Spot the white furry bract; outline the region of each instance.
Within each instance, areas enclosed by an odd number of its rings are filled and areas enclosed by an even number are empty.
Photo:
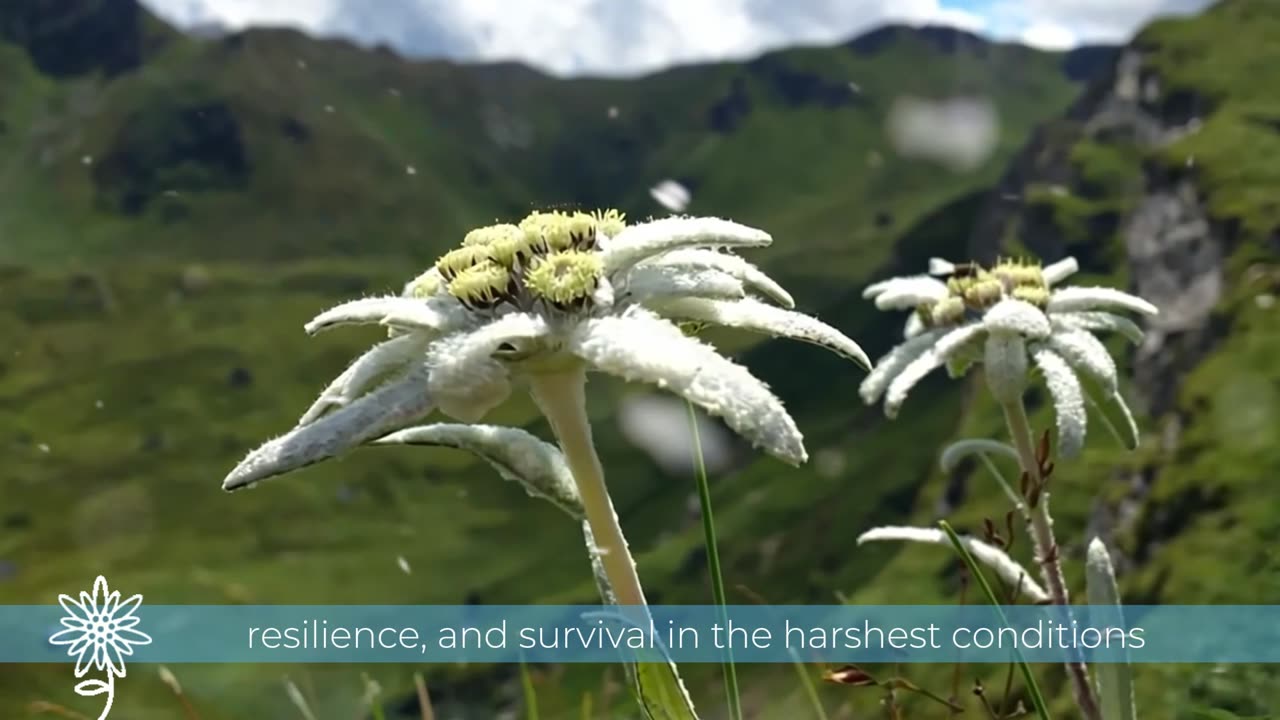
[[[556,447],[519,428],[488,425],[442,423],[409,428],[389,434],[374,442],[378,445],[406,444],[457,448],[475,454],[495,469],[503,478],[521,484],[529,494],[550,501],[574,517],[582,519],[585,515],[577,489],[565,459]]]
[[[1109,287],[1082,287],[1074,286],[1056,290],[1051,294],[1047,307],[1048,312],[1056,313],[1098,309],[1109,310],[1125,310],[1143,315],[1152,316],[1158,314],[1158,309],[1151,303],[1139,297]]]
[[[1042,275],[1047,285],[1052,286],[1059,284],[1068,277],[1078,272],[1079,268],[1078,263],[1074,257],[1068,257],[1043,267]]]
[[[963,460],[975,454],[993,454],[1017,461],[1018,459],[1016,449],[1006,443],[980,438],[971,438],[953,442],[945,448],[939,459],[940,467],[943,472],[952,472],[959,464]]]
[[[907,340],[896,346],[879,360],[860,386],[859,393],[865,403],[870,404],[877,402],[897,375],[920,356],[930,350],[932,346],[947,331],[941,328],[924,332]]]
[[[543,318],[529,314],[512,314],[500,318],[476,330],[447,337],[436,342],[429,351],[427,363],[431,371],[429,388],[439,408],[448,415],[463,422],[477,422],[510,395],[509,371],[493,356],[501,349],[523,350],[547,334],[548,326]]]
[[[938,279],[927,276],[912,276],[892,279],[871,285],[864,292],[864,297],[873,298],[877,308],[882,310],[899,309],[914,309],[922,305],[945,299],[948,293],[946,284]]]
[[[418,365],[354,402],[311,423],[294,429],[282,436],[268,442],[252,452],[234,468],[224,481],[222,489],[233,490],[243,488],[265,479],[307,466],[335,456],[425,415],[433,408],[427,391],[428,373],[424,366]]]
[[[1049,603],[1049,596],[1022,566],[1000,549],[972,537],[960,537],[961,542],[974,558],[992,569],[1010,587],[1019,589],[1021,595],[1037,603]],[[942,530],[915,527],[887,526],[869,530],[858,537],[857,544],[879,541],[905,541],[950,546],[951,542]]]
[[[568,350],[587,362],[591,368],[630,380],[650,383],[681,396],[713,415],[723,418],[727,424],[754,444],[790,464],[798,465],[807,459],[802,435],[778,398],[759,380],[742,367],[722,356],[714,348],[684,334],[672,324],[645,310],[633,308],[623,315],[586,320],[568,340]]]
[[[715,298],[744,298],[746,293],[742,282],[732,275],[713,268],[693,268],[678,266],[657,265],[653,266],[638,266],[626,274],[626,298],[633,302],[643,304],[668,298],[700,297]]]
[[[1027,374],[1028,366],[1026,343],[1022,336],[1010,334],[990,335],[984,346],[984,368],[987,386],[995,400],[1002,404],[1020,402],[1028,382]]]
[[[1087,375],[1099,383],[1107,394],[1114,394],[1118,388],[1118,374],[1116,365],[1106,348],[1093,334],[1080,330],[1072,330],[1053,334],[1045,343],[1074,369]]]
[[[1028,339],[1041,339],[1049,336],[1051,327],[1048,317],[1037,307],[1021,300],[1007,298],[1001,300],[983,314],[982,324],[992,333],[1001,333],[1018,335]]]
[[[858,344],[831,326],[811,316],[768,305],[752,298],[730,301],[695,298],[680,298],[656,304],[653,309],[665,317],[702,321],[722,326],[742,329],[815,344],[857,362],[866,368],[871,369],[870,359]]]
[[[308,425],[333,408],[347,405],[368,389],[375,381],[385,374],[401,367],[422,354],[430,340],[416,333],[398,337],[376,345],[357,359],[325,389],[313,404],[299,420],[298,425]]]
[[[629,226],[613,237],[602,251],[605,273],[617,273],[647,259],[675,249],[697,247],[710,248],[757,247],[768,246],[772,241],[770,235],[761,230],[727,220],[715,218],[671,217]]]
[[[1066,360],[1048,347],[1038,346],[1031,350],[1036,366],[1044,374],[1046,385],[1053,401],[1058,431],[1058,451],[1065,458],[1075,457],[1082,450],[1086,432],[1087,418],[1082,390],[1078,379]]]
[[[1057,312],[1049,317],[1055,329],[1076,329],[1094,332],[1115,332],[1121,335],[1135,345],[1139,345],[1144,341],[1145,333],[1137,324],[1125,317],[1102,311]]]
[[[460,310],[442,302],[398,296],[364,298],[343,303],[320,314],[305,326],[306,333],[315,334],[341,325],[356,324],[378,324],[409,329],[421,329],[443,332],[455,326],[463,317]]]
[[[682,249],[665,253],[658,257],[644,262],[639,268],[671,266],[692,269],[707,269],[718,270],[739,279],[748,289],[758,292],[786,308],[791,309],[795,307],[794,299],[783,287],[754,265],[739,257],[722,251],[705,249]]]

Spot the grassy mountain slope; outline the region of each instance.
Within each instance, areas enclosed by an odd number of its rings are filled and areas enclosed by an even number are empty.
[[[393,290],[470,226],[546,204],[616,204],[639,218],[658,211],[646,188],[674,176],[693,190],[692,212],[729,215],[770,229],[778,244],[752,256],[811,309],[878,352],[891,344],[900,320],[871,311],[858,292],[870,277],[918,270],[930,255],[958,256],[975,226],[1043,251],[1081,253],[1091,274],[1127,278],[1125,219],[1151,188],[1125,182],[1177,147],[1118,149],[1072,135],[1045,148],[1095,154],[1104,183],[1079,183],[1094,194],[1073,205],[1036,175],[1011,174],[1057,125],[1042,130],[1020,154],[1033,126],[1061,115],[1080,89],[1078,64],[1107,56],[1058,56],[991,44],[952,31],[883,29],[842,47],[776,52],[749,63],[685,67],[634,81],[554,80],[522,67],[419,63],[275,30],[200,41],[158,30],[134,66],[119,72],[80,58],[71,74],[43,69],[26,34],[0,31],[0,176],[0,327],[15,344],[0,366],[0,435],[10,452],[0,485],[0,596],[7,602],[44,602],[99,572],[152,602],[529,602],[591,599],[591,584],[575,527],[458,452],[369,449],[249,493],[223,495],[217,481],[245,450],[289,425],[314,394],[375,336],[357,331],[308,340],[298,328],[319,309],[352,295]],[[950,478],[937,477],[933,450],[957,433],[991,432],[991,409],[967,402],[962,388],[935,379],[921,388],[901,420],[890,425],[855,400],[860,371],[810,347],[724,337],[794,410],[816,461],[796,472],[745,451],[715,487],[728,576],[777,602],[828,602],[840,591],[862,601],[922,602],[954,596],[953,563],[929,549],[851,548],[856,533],[874,523],[930,519]],[[1248,398],[1275,386],[1264,352],[1275,343],[1243,294],[1219,311],[1235,323],[1213,349],[1148,382],[1157,390],[1172,382],[1194,413],[1180,450],[1128,459],[1097,445],[1056,496],[1063,537],[1078,537],[1094,517],[1096,477],[1157,472],[1158,482],[1135,502],[1161,539],[1136,557],[1129,587],[1164,601],[1237,600],[1205,587],[1226,516],[1240,533],[1267,532],[1256,471],[1275,464],[1266,447],[1206,420],[1221,378],[1253,373]],[[656,601],[704,601],[699,532],[686,513],[691,482],[666,475],[619,434],[614,399],[636,388],[596,381],[591,410],[620,513]],[[973,173],[957,174],[895,155],[882,128],[892,100],[900,96],[987,95],[1000,113],[1001,141],[992,157]],[[1241,181],[1229,159],[1241,151],[1227,125],[1260,112],[1261,92],[1216,85],[1218,103],[1202,124],[1216,148],[1196,151],[1214,222],[1229,222],[1246,195],[1253,222],[1239,247],[1264,248],[1266,162]],[[185,689],[207,720],[290,713],[278,676],[295,668],[179,668]],[[1177,58],[1227,55],[1207,38],[1254,23],[1225,8],[1208,18],[1151,28],[1171,49],[1149,62],[1194,89],[1220,83]],[[487,718],[516,696],[508,673],[436,669],[433,696]],[[0,675],[0,711],[19,716],[28,700],[70,698],[64,669],[6,668]],[[773,718],[805,712],[791,670],[750,669],[747,703]],[[299,674],[333,718],[357,715],[362,668],[332,667]],[[583,690],[599,694],[601,671],[587,669],[560,676],[538,672],[544,715],[576,707]],[[175,707],[162,683],[148,673],[132,674],[119,702],[134,718],[171,717]],[[1227,492],[1208,519],[1171,524],[1207,470]],[[976,477],[957,516],[969,525],[1001,506]],[[1147,672],[1143,692],[1174,704],[1195,693]],[[515,401],[493,418],[544,432],[527,402]],[[1223,68],[1258,68],[1259,43],[1239,44]],[[373,668],[389,691],[406,692],[409,669]],[[691,669],[708,709],[717,705],[709,668]],[[1028,228],[1060,228],[1058,245],[1038,247]],[[1241,558],[1221,573],[1233,579],[1264,560]],[[998,200],[1011,188],[1028,199],[1002,214]],[[1232,255],[1229,279],[1244,278],[1247,255]],[[821,689],[833,707],[851,700],[842,687]],[[1094,89],[1066,113],[1089,115]],[[1227,693],[1240,709],[1251,701],[1245,688]]]

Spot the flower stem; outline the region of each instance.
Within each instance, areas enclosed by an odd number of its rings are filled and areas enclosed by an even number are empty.
[[[1053,530],[1053,520],[1048,508],[1048,494],[1042,492],[1034,507],[1029,508],[1030,514],[1029,525],[1038,563],[1049,595],[1054,605],[1069,607],[1069,597],[1062,570],[1057,542]],[[1041,487],[1044,481],[1036,455],[1031,427],[1021,398],[1012,402],[1002,403],[1005,419],[1023,470],[1035,486]],[[1071,684],[1075,701],[1086,720],[1101,720],[1101,715],[1089,678],[1088,670],[1083,661],[1077,658],[1066,662],[1066,668]]]
[[[551,373],[539,373],[531,376],[531,392],[534,400],[552,427],[577,486],[589,525],[600,555],[600,560],[619,605],[647,606],[633,558],[630,553],[605,483],[603,469],[594,447],[585,402],[586,371],[580,366]]]
[[[697,482],[706,550],[714,600],[718,607],[721,624],[727,624],[727,604],[711,502],[709,483],[698,430],[698,417],[692,403],[687,403],[697,476]],[[732,649],[726,647],[724,659],[724,682],[731,720],[742,720],[743,716],[738,682]]]

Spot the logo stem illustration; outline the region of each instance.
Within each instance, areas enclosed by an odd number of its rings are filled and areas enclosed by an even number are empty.
[[[68,615],[60,620],[63,629],[48,638],[51,644],[68,646],[67,655],[76,659],[75,676],[82,679],[92,667],[106,672],[106,680],[90,679],[79,682],[73,690],[82,697],[91,697],[106,694],[106,701],[98,720],[106,720],[114,703],[115,679],[127,676],[123,657],[132,655],[134,646],[150,645],[152,638],[136,629],[141,619],[135,615],[143,599],[139,593],[122,602],[120,591],[110,591],[104,576],[98,576],[94,584],[92,594],[81,592],[78,600],[66,594],[59,595],[59,603]]]

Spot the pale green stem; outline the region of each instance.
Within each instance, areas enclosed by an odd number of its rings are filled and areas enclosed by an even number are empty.
[[[1061,567],[1059,550],[1053,530],[1053,520],[1049,511],[1048,494],[1042,492],[1034,508],[1030,508],[1030,532],[1047,591],[1054,605],[1069,607],[1069,596]],[[1036,455],[1032,431],[1022,399],[1002,404],[1006,422],[1023,470],[1027,473],[1035,486],[1040,486],[1044,482]],[[1076,702],[1086,720],[1102,720],[1089,677],[1088,670],[1082,660],[1074,659],[1065,664]]]
[[[600,555],[600,560],[619,605],[647,606],[634,561],[628,548],[606,486],[602,466],[594,447],[585,402],[586,371],[581,366],[551,373],[538,373],[530,376],[532,396],[553,429],[577,486],[586,517]]]

